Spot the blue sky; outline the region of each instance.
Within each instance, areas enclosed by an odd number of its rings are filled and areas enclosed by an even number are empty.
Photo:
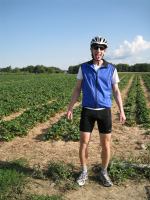
[[[12,68],[17,67],[21,68],[30,65],[42,64],[46,66],[54,66],[63,69],[67,69],[71,65],[75,65],[88,60],[91,59],[90,46],[90,42],[93,37],[99,35],[107,38],[109,45],[105,57],[109,61],[113,63],[126,63],[131,64],[145,62],[150,63],[150,27],[149,23],[150,15],[150,0],[66,0],[0,0],[0,67],[12,66]]]

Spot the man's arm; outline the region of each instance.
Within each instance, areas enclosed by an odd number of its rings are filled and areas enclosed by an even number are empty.
[[[120,121],[121,123],[125,123],[126,117],[124,112],[122,100],[120,91],[117,83],[112,85],[114,97],[119,109],[120,113]]]
[[[76,102],[77,102],[78,98],[80,95],[81,90],[82,80],[77,80],[77,82],[72,95],[71,101],[68,107],[67,116],[68,119],[72,119],[73,115],[73,107]]]

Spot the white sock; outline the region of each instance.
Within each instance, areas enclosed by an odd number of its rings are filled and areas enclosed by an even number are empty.
[[[103,174],[107,174],[107,168],[105,168],[101,167],[101,171]]]
[[[85,165],[83,165],[82,168],[83,173],[87,173],[87,166]]]

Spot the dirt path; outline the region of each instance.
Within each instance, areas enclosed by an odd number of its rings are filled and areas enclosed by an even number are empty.
[[[64,111],[57,114],[52,118],[50,118],[47,122],[39,124],[31,130],[29,132],[27,136],[22,138],[18,137],[9,142],[0,142],[0,153],[1,161],[6,161],[22,158],[26,158],[29,162],[31,167],[39,163],[42,168],[46,166],[47,166],[47,162],[48,160],[57,159],[62,159],[61,155],[65,155],[69,158],[67,159],[68,161],[70,157],[73,159],[73,155],[76,156],[76,154],[74,151],[76,148],[78,153],[78,143],[72,143],[74,142],[66,143],[62,141],[53,142],[49,141],[43,141],[42,137],[43,135],[51,125],[59,120],[61,116],[62,116],[67,112],[64,112]],[[68,149],[69,148],[71,153],[66,154],[66,148]],[[80,104],[76,104],[76,106],[78,105]],[[64,158],[65,162],[66,158]]]
[[[140,78],[141,87],[142,87],[146,100],[147,104],[147,107],[150,108],[150,93],[146,87],[142,78]]]
[[[5,116],[1,119],[4,121],[10,121],[14,119],[22,114],[23,114],[23,112],[27,109],[20,109],[20,111],[13,113],[8,116]]]
[[[51,125],[58,120],[61,116],[65,114],[63,111],[54,117],[45,123],[38,125],[32,129],[26,137],[22,138],[17,138],[12,141],[0,143],[0,153],[1,161],[8,161],[21,158],[26,158],[32,168],[35,165],[40,164],[40,168],[45,168],[50,160],[62,160],[66,162],[72,162],[75,166],[79,167],[80,165],[78,155],[79,142],[67,142],[59,141],[55,142],[47,141],[46,142],[42,140],[42,136]],[[108,200],[125,200],[129,199],[134,200],[139,200],[146,199],[146,191],[145,187],[148,187],[148,181],[143,181],[139,183],[136,183],[132,181],[127,181],[124,185],[118,186],[114,186],[111,188],[105,188],[101,186],[97,183],[91,182],[84,187],[76,191],[71,191],[65,194],[66,199],[73,200],[89,200],[94,199],[103,200],[107,199]],[[140,129],[137,127],[128,127],[121,125],[118,121],[117,114],[118,110],[117,106],[115,102],[113,102],[112,112],[113,122],[112,147],[112,156],[126,158],[132,156],[139,156],[145,154],[146,150],[141,148],[140,143],[146,143],[147,139],[143,134],[144,130]],[[100,157],[99,134],[96,126],[92,134],[91,141],[89,147],[89,161],[88,165],[90,166],[101,162]],[[30,191],[37,194],[50,194],[55,193],[54,187],[50,185],[49,181],[33,180]],[[126,89],[122,91],[122,95],[123,101],[127,98],[127,94],[128,90],[132,82],[132,78],[126,88]]]
[[[117,106],[115,102],[114,103],[112,108],[114,115],[113,113],[114,119],[113,131],[114,130],[112,145],[112,154],[115,156],[125,158],[134,157],[138,157],[142,155],[142,152],[144,155],[144,151],[145,151],[141,145],[146,146],[146,145],[148,142],[148,136],[145,136],[143,133],[146,131],[138,126],[133,127],[129,127],[125,126],[117,122],[118,120],[116,114]],[[129,81],[128,87],[122,92],[122,96],[123,102],[124,104],[127,97],[128,98],[127,92],[131,85],[133,78]]]
[[[15,112],[7,116],[2,117],[2,120],[5,121],[10,121],[14,119],[22,114],[27,110],[30,108],[25,108],[27,109],[21,109],[17,112]],[[47,102],[47,104],[49,104],[53,102],[55,100],[51,101],[53,100]],[[38,106],[36,107],[41,106],[45,104],[41,104],[37,105]]]
[[[124,185],[117,187],[118,186],[114,186],[110,188],[105,188],[102,186],[101,186],[98,184],[91,183],[85,187],[81,188],[79,191],[71,192],[70,193],[66,195],[67,199],[68,200],[144,200],[148,199],[146,192],[146,188],[148,187],[148,182],[142,181],[139,183],[131,181],[129,181],[124,184]]]

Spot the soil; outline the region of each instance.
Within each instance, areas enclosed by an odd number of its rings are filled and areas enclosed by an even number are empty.
[[[68,163],[72,163],[79,169],[80,165],[78,156],[79,142],[50,141],[43,141],[42,136],[51,125],[55,122],[59,120],[59,118],[65,114],[64,112],[60,112],[46,122],[38,125],[31,130],[29,132],[27,136],[22,138],[17,137],[13,140],[9,142],[0,142],[0,148],[1,162],[6,161],[8,162],[16,159],[25,158],[28,162],[30,167],[33,168],[38,165],[39,165],[41,169],[47,168],[47,166],[50,160],[62,160]],[[65,199],[72,200],[137,200],[141,200],[148,199],[150,188],[150,182],[147,180],[143,180],[136,182],[132,180],[129,180],[121,185],[115,185],[110,188],[106,188],[98,183],[93,181],[89,181],[85,186],[80,188],[77,190],[70,191],[64,194]],[[112,157],[122,158],[123,159],[132,157],[137,158],[142,157],[147,154],[147,150],[141,146],[142,144],[146,145],[148,143],[149,137],[144,135],[145,130],[138,126],[132,127],[128,127],[120,123],[118,119],[118,110],[117,106],[115,102],[113,102],[112,111],[113,122],[112,145]],[[57,194],[58,192],[53,185],[48,180],[30,179],[28,186],[27,191],[31,193],[47,195]],[[101,149],[99,139],[99,134],[96,125],[92,134],[92,135],[89,147],[89,160],[88,165],[89,167],[95,164],[101,164],[100,153]],[[122,92],[122,96],[123,102],[127,98],[127,94],[128,90],[132,82],[132,78],[128,85]]]
[[[26,109],[22,109],[19,111],[11,114],[11,115],[3,117],[2,120],[5,121],[10,121],[21,115]]]
[[[150,92],[149,91],[144,84],[144,80],[143,82],[142,77],[140,80],[144,94],[147,100],[147,105],[150,109]]]

